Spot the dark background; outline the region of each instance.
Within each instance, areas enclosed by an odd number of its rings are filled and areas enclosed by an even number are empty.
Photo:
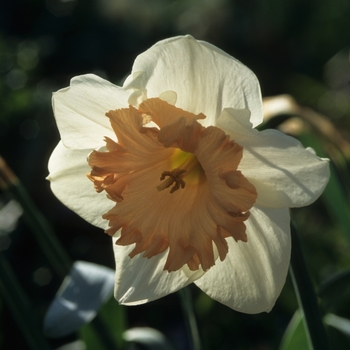
[[[340,129],[345,138],[349,138],[349,86],[350,0],[203,0],[152,0],[148,1],[136,0],[1,0],[0,5],[0,153],[24,184],[35,203],[52,225],[73,260],[86,260],[114,268],[110,239],[99,230],[89,225],[62,205],[53,195],[46,180],[48,159],[59,138],[51,107],[51,93],[68,85],[73,76],[86,73],[94,73],[120,85],[130,71],[135,57],[159,40],[175,35],[190,34],[196,38],[208,41],[239,59],[254,71],[260,80],[263,96],[290,93],[301,103],[326,115],[333,124]],[[211,300],[196,289],[192,288],[199,325],[208,349],[248,349],[261,350],[276,349],[297,304],[289,278],[285,288],[272,313],[252,316],[237,313]],[[61,282],[60,278],[56,276],[26,225],[21,220],[10,236],[10,244],[0,246],[11,263],[23,287],[27,291],[38,314],[42,316]],[[304,237],[307,257],[314,280],[319,282],[332,272],[349,264],[349,244],[343,240],[329,217],[326,209],[320,201],[310,208],[294,212],[298,222],[305,224]],[[173,295],[143,306],[127,308],[130,326],[144,325],[160,329],[175,343],[180,344],[185,334],[178,297]],[[0,301],[0,349],[27,349],[26,344],[6,305]],[[37,279],[38,271],[46,271],[45,279]]]

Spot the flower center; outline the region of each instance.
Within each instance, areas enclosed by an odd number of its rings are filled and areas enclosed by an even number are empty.
[[[162,191],[167,188],[174,184],[170,191],[172,193],[180,189],[185,187],[186,183],[184,180],[184,178],[191,183],[198,183],[204,174],[204,172],[196,156],[190,153],[184,152],[177,148],[171,158],[171,164],[175,166],[173,170],[169,171],[164,171],[161,175],[160,180],[163,181],[160,185],[156,187],[158,191]]]
[[[88,176],[94,183],[95,188],[98,192],[105,191],[110,199],[116,202],[115,206],[102,216],[109,221],[110,226],[105,232],[112,236],[117,234],[116,244],[122,246],[134,245],[129,254],[130,259],[142,254],[141,258],[156,259],[164,264],[164,270],[171,272],[184,268],[193,271],[201,270],[206,271],[214,265],[217,259],[224,260],[228,252],[228,240],[241,241],[246,242],[248,238],[244,221],[248,219],[250,210],[256,201],[257,195],[255,188],[238,169],[243,153],[243,148],[232,140],[223,130],[213,126],[203,127],[197,120],[205,118],[203,114],[196,115],[171,105],[157,98],[144,100],[137,109],[132,107],[107,112],[119,143],[105,137],[107,152],[93,151],[89,157],[89,164],[92,168]],[[169,192],[175,194],[169,197]]]

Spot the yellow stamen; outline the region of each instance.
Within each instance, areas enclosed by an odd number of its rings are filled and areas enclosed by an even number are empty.
[[[159,192],[171,186],[175,182],[174,186],[171,188],[170,193],[174,192],[181,188],[184,188],[186,183],[182,178],[186,177],[196,170],[200,170],[201,166],[197,159],[197,157],[192,154],[184,153],[186,152],[181,152],[181,155],[177,154],[176,156],[181,158],[186,157],[182,164],[170,171],[164,171],[161,175],[160,180],[164,180],[167,176],[168,177],[162,184],[156,187]]]
[[[163,182],[162,183],[162,184],[156,187],[158,191],[161,191],[169,187],[175,182],[175,184],[172,188],[170,192],[171,193],[172,193],[179,189],[180,187],[183,188],[185,187],[185,183],[182,179],[181,176],[187,171],[184,169],[175,169],[171,171],[164,171],[161,175],[160,180],[164,180],[166,178],[165,177],[169,176],[169,178]]]

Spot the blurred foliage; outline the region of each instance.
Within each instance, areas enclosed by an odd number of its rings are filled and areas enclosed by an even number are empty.
[[[292,350],[296,349],[301,350],[312,350],[307,342],[307,337],[305,329],[305,326],[303,322],[303,317],[299,309],[294,315],[290,323],[282,340],[279,350]]]
[[[167,0],[5,0],[0,3],[0,152],[22,181],[36,204],[51,223],[73,261],[80,259],[112,267],[114,263],[109,238],[66,209],[53,195],[46,180],[48,158],[59,138],[51,108],[51,93],[68,85],[72,76],[92,72],[119,84],[129,72],[135,57],[158,40],[174,35],[189,34],[212,43],[241,60],[258,75],[264,96],[286,93],[292,95],[299,103],[323,114],[339,132],[343,139],[349,142],[350,118],[350,76],[349,55],[350,31],[348,23],[350,16],[350,2],[346,0]],[[309,126],[297,135],[305,145],[314,147],[320,155],[331,158],[335,188],[341,193],[341,197],[333,195],[333,190],[309,207],[292,211],[299,228],[309,268],[316,285],[350,266],[350,229],[345,220],[339,220],[335,212],[344,218],[349,218],[349,154]],[[202,338],[207,349],[261,350],[278,349],[284,332],[297,306],[290,278],[271,313],[252,316],[237,313],[213,301],[193,286],[192,290]],[[61,281],[48,262],[24,222],[20,221],[15,230],[8,236],[0,236],[0,249],[10,262],[22,286],[30,297],[34,309],[43,316]],[[187,349],[187,340],[177,295],[171,295],[158,301],[137,307],[127,308],[129,327],[148,326],[162,331],[178,349]],[[6,305],[0,303],[0,347],[4,349],[27,349],[27,345]],[[350,319],[350,291],[335,287],[332,298],[321,303],[325,312],[330,310],[339,316]],[[334,344],[349,344],[349,340],[333,328],[329,333]],[[108,316],[112,326],[116,321],[112,310]],[[10,199],[1,193],[0,202],[5,203]],[[82,329],[83,338],[88,339],[89,335]]]

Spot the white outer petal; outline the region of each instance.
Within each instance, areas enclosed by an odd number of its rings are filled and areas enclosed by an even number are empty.
[[[271,310],[284,285],[289,265],[291,245],[289,224],[290,226],[289,209],[272,209],[252,207],[250,218],[246,221],[248,242],[236,242],[232,239],[228,239],[229,251],[223,262],[219,261],[202,277],[194,283],[212,298],[235,310],[250,314],[258,313]]]
[[[176,106],[193,113],[204,113],[207,118],[201,122],[204,126],[215,125],[216,120],[223,109],[227,107],[240,108],[248,108],[251,112],[251,121],[254,126],[260,124],[262,120],[262,104],[259,84],[255,75],[243,64],[214,46],[207,43],[198,41],[190,36],[184,36],[167,39],[159,42],[137,57],[133,66],[132,73],[124,83],[124,88],[139,90],[139,96],[146,94],[148,98],[158,96],[164,91],[175,91],[178,96]]]
[[[328,160],[317,157],[311,149],[305,149],[299,141],[276,130],[267,130],[259,132],[251,127],[248,110],[241,110],[225,109],[218,119],[217,125],[230,135],[232,139],[244,147],[243,154],[239,167],[245,177],[255,186],[258,193],[257,204],[261,206],[274,208],[285,207],[296,207],[309,205],[317,199],[323,191],[328,182],[330,174]]]
[[[164,271],[163,269],[168,255],[168,250],[161,254],[155,256],[149,259],[142,257],[141,253],[132,258],[127,255],[134,249],[134,245],[124,247],[115,244],[117,237],[113,237],[113,247],[115,256],[116,266],[115,297],[121,304],[128,305],[136,305],[146,303],[160,298],[177,291],[189,284],[201,276],[204,272],[198,271],[180,270],[173,272]]]
[[[103,138],[107,136],[115,140],[115,135],[110,125],[110,121],[105,115],[108,111],[121,108],[128,107],[127,99],[131,93],[93,74],[88,74],[72,78],[70,86],[60,90],[53,94],[52,103],[55,117],[62,141],[66,147],[74,148],[78,149],[97,148],[104,145]]]
[[[56,147],[51,156],[49,162],[49,175],[47,179],[51,182],[51,188],[56,197],[64,204],[83,218],[90,223],[96,226],[104,229],[108,228],[108,221],[102,219],[102,215],[108,211],[114,206],[114,202],[108,199],[105,193],[96,193],[92,182],[85,175],[91,170],[87,162],[87,157],[92,150],[75,150],[66,148],[61,141]]]

